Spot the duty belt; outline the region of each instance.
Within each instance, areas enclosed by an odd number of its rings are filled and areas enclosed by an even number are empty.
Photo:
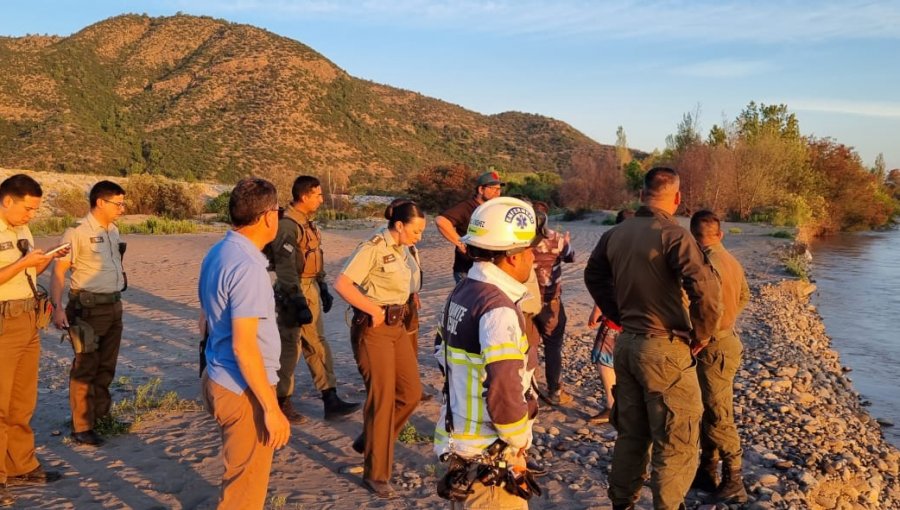
[[[26,312],[35,310],[35,298],[26,298],[24,299],[0,301],[0,315],[4,318],[10,318],[17,317]]]
[[[106,305],[115,303],[121,301],[121,292],[117,291],[112,293],[95,293],[87,291],[70,291],[69,296],[70,300],[75,300],[83,306],[87,307],[91,307],[99,305]]]

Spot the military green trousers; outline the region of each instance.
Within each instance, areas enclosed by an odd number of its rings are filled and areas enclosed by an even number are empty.
[[[645,475],[647,464],[651,463],[650,485],[655,509],[674,509],[681,508],[697,467],[702,406],[695,362],[686,343],[677,337],[653,336],[624,332],[617,339],[614,355],[614,362],[617,381],[614,388],[615,400],[612,410],[611,422],[618,432],[609,480],[609,495],[613,505],[627,505],[637,501]]]
[[[312,313],[313,321],[300,327],[286,327],[278,320],[278,328],[281,340],[280,368],[277,372],[279,379],[276,387],[277,397],[287,397],[293,395],[294,385],[294,375],[301,351],[311,374],[314,384],[319,391],[335,388],[336,384],[331,349],[325,338],[320,293],[318,282],[312,278],[302,278],[300,282],[300,289]]]
[[[741,363],[743,348],[741,341],[732,331],[725,331],[717,334],[715,338],[697,357],[697,373],[702,394],[703,414],[700,443],[703,459],[711,459],[721,458],[727,465],[735,468],[741,466],[743,452],[734,419],[733,394],[733,382],[737,371]]]

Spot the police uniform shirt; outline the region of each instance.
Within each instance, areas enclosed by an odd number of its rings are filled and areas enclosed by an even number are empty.
[[[360,244],[350,257],[341,272],[362,289],[363,293],[379,305],[403,304],[408,301],[414,278],[420,274],[416,271],[414,276],[411,266],[414,262],[408,248],[395,242],[388,228],[384,227],[372,238]]]
[[[417,293],[421,290],[422,284],[422,271],[418,251],[412,250],[408,247],[403,247],[409,254],[407,261],[411,273],[410,284],[410,293]]]
[[[27,225],[12,227],[0,216],[0,267],[5,267],[19,260],[22,256],[17,246],[17,240],[22,239],[27,239],[30,246],[34,247],[34,239]],[[11,279],[4,283],[0,284],[0,301],[16,300],[33,298],[34,294],[26,276],[26,270],[36,284],[37,273],[35,268],[31,267],[14,275]]]
[[[72,264],[71,285],[72,290],[82,290],[94,293],[110,293],[121,291],[124,285],[122,261],[119,249],[120,236],[117,227],[111,223],[108,228],[103,228],[90,212],[77,226],[66,230],[63,236],[62,242],[71,242],[71,250],[67,260]]]

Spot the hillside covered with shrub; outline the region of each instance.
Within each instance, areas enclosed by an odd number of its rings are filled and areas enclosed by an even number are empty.
[[[185,180],[233,182],[241,176],[309,172],[330,179],[332,187],[392,190],[404,188],[405,177],[430,165],[460,163],[476,168],[494,167],[505,172],[567,172],[577,154],[600,154],[612,148],[601,146],[563,122],[537,115],[510,112],[487,116],[413,92],[354,78],[312,49],[299,42],[253,27],[210,18],[180,15],[159,18],[127,14],[96,23],[68,37],[31,36],[0,39],[0,167],[114,175],[149,173]]]

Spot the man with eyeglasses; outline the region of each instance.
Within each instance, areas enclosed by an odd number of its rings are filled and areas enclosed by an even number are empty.
[[[473,264],[472,258],[467,255],[467,246],[459,239],[466,234],[472,213],[480,205],[501,195],[504,184],[496,170],[481,174],[476,181],[476,191],[473,197],[457,204],[435,218],[435,224],[442,236],[455,246],[453,270],[454,279],[457,283],[464,278]]]
[[[95,184],[89,194],[90,212],[78,225],[65,231],[61,242],[71,244],[71,251],[68,256],[56,260],[51,279],[51,298],[55,307],[53,319],[55,327],[67,331],[74,350],[74,360],[70,375],[69,397],[72,416],[72,439],[79,445],[100,446],[104,441],[94,430],[98,421],[109,415],[112,402],[109,387],[114,378],[123,329],[121,292],[126,288],[126,282],[122,262],[125,245],[114,222],[124,213],[125,191],[119,184],[104,180]],[[66,307],[61,306],[66,274],[71,270],[69,297]]]

